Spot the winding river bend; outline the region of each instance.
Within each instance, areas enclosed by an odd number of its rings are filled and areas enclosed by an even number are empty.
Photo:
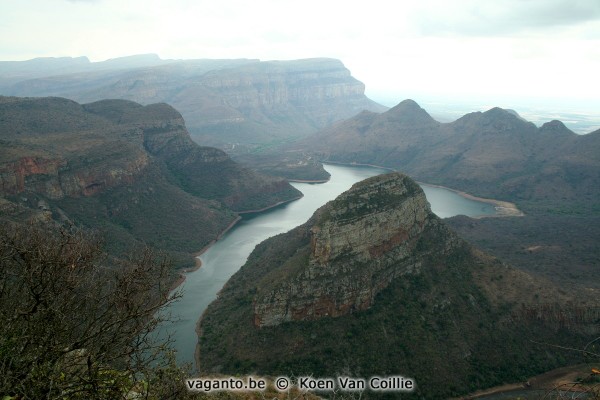
[[[185,281],[180,288],[183,292],[183,297],[170,308],[172,317],[178,321],[161,326],[160,335],[170,334],[174,341],[173,346],[177,351],[178,362],[193,362],[197,338],[195,329],[198,319],[226,282],[244,263],[255,246],[267,238],[287,231],[307,221],[318,208],[348,189],[354,184],[369,177],[389,172],[380,168],[331,165],[325,165],[325,169],[331,174],[331,179],[325,184],[291,183],[304,194],[303,198],[259,213],[246,215],[216,243],[200,256],[202,267],[188,274]],[[443,218],[461,214],[470,216],[491,215],[496,214],[496,210],[492,204],[467,199],[448,189],[423,185],[426,196],[436,214]]]

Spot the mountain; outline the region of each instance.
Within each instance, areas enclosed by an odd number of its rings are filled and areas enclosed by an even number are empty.
[[[192,261],[190,253],[198,251],[212,241],[237,218],[237,212],[259,209],[302,196],[284,180],[260,175],[235,163],[222,150],[199,146],[191,140],[180,113],[166,104],[142,105],[126,100],[106,100],[83,105],[63,98],[30,98],[0,97],[0,204],[3,218],[21,221],[35,219],[77,224],[102,231],[106,236],[110,250],[116,253],[122,252],[133,243],[145,243],[155,248],[168,251],[181,265]]]
[[[57,68],[50,68],[47,75],[42,76],[37,68],[32,79],[22,76],[0,86],[1,93],[16,96],[61,96],[85,103],[108,98],[126,99],[145,104],[164,102],[170,104],[181,113],[194,140],[205,145],[215,145],[240,152],[239,146],[256,150],[266,143],[275,143],[311,134],[336,121],[348,118],[363,110],[382,111],[387,109],[364,96],[364,84],[355,79],[339,60],[322,58],[290,61],[226,60],[161,60],[153,55],[124,58],[86,65],[87,59],[53,60],[51,65],[59,66],[66,63],[63,73]],[[19,64],[4,64],[4,68],[24,69],[42,62],[33,60]],[[70,64],[82,65],[78,70]]]
[[[340,376],[361,377],[402,375],[416,380],[418,398],[446,398],[502,383],[516,381],[571,360],[572,356],[544,343],[559,343],[577,348],[593,337],[596,300],[566,294],[544,279],[530,275],[509,266],[471,246],[452,231],[431,210],[423,192],[413,180],[398,172],[371,178],[359,183],[318,210],[307,223],[288,232],[268,239],[256,247],[246,263],[230,280],[204,314],[199,327],[199,364],[202,372],[228,374],[245,373],[294,376],[331,377]]]
[[[101,62],[92,62],[86,57],[42,57],[24,61],[0,61],[0,90],[4,93],[8,87],[21,81],[44,77],[69,74],[84,73],[107,70],[119,70],[131,68],[148,67],[168,63],[174,60],[161,60],[156,54],[142,54],[111,59]]]
[[[598,211],[600,190],[600,134],[576,135],[559,121],[551,121],[538,128],[520,117],[514,111],[494,108],[487,111],[470,113],[451,123],[440,123],[434,120],[412,100],[406,100],[395,107],[381,114],[365,112],[327,128],[293,146],[297,149],[315,154],[323,161],[372,164],[398,169],[421,181],[448,186],[481,196],[516,201],[528,211],[584,213]]]

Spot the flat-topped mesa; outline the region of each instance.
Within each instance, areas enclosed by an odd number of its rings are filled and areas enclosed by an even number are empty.
[[[286,321],[313,320],[328,316],[336,317],[369,308],[379,292],[388,286],[393,279],[419,270],[421,256],[424,252],[417,245],[424,231],[439,227],[439,219],[432,213],[422,190],[414,181],[398,172],[371,178],[359,183],[316,212],[312,219],[305,225],[308,244],[279,268],[270,283],[261,288],[254,299],[254,326],[274,326]],[[444,246],[453,247],[449,240]],[[302,260],[299,268],[297,258]]]
[[[288,61],[272,61],[250,64],[231,69],[211,71],[202,77],[202,82],[208,87],[225,90],[230,105],[237,106],[247,103],[249,99],[242,96],[247,94],[244,88],[253,87],[257,92],[257,100],[263,105],[288,102],[302,102],[316,99],[320,100],[343,96],[364,96],[365,85],[352,77],[350,72],[339,60],[322,58]],[[232,89],[241,90],[240,94]]]

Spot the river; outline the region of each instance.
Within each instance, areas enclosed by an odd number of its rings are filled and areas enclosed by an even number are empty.
[[[331,174],[330,181],[321,184],[291,183],[305,195],[300,199],[259,213],[246,215],[227,233],[204,253],[200,257],[202,264],[201,268],[188,274],[185,281],[180,287],[184,296],[170,308],[172,316],[178,321],[162,326],[159,333],[162,337],[168,332],[174,341],[173,346],[177,351],[177,360],[181,362],[193,362],[197,338],[195,329],[198,319],[226,282],[244,263],[255,246],[267,238],[287,231],[307,221],[318,208],[348,189],[354,184],[369,177],[389,172],[380,168],[325,165],[325,169]],[[491,215],[497,213],[493,205],[465,198],[447,189],[422,185],[425,193],[434,213],[443,218],[461,214],[472,216]]]

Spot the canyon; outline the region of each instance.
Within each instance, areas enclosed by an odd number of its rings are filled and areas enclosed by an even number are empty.
[[[2,215],[3,219],[25,222],[29,220],[44,220],[61,224],[74,224],[104,231],[110,249],[121,254],[129,246],[142,243],[170,252],[178,265],[193,265],[192,252],[198,251],[212,241],[237,218],[237,212],[263,208],[299,197],[300,193],[283,179],[264,176],[237,164],[220,149],[199,146],[191,140],[181,114],[166,104],[142,105],[126,100],[108,100],[82,105],[64,98],[30,98],[0,97],[0,139],[4,148],[0,158],[0,190],[5,210],[13,210]]]

